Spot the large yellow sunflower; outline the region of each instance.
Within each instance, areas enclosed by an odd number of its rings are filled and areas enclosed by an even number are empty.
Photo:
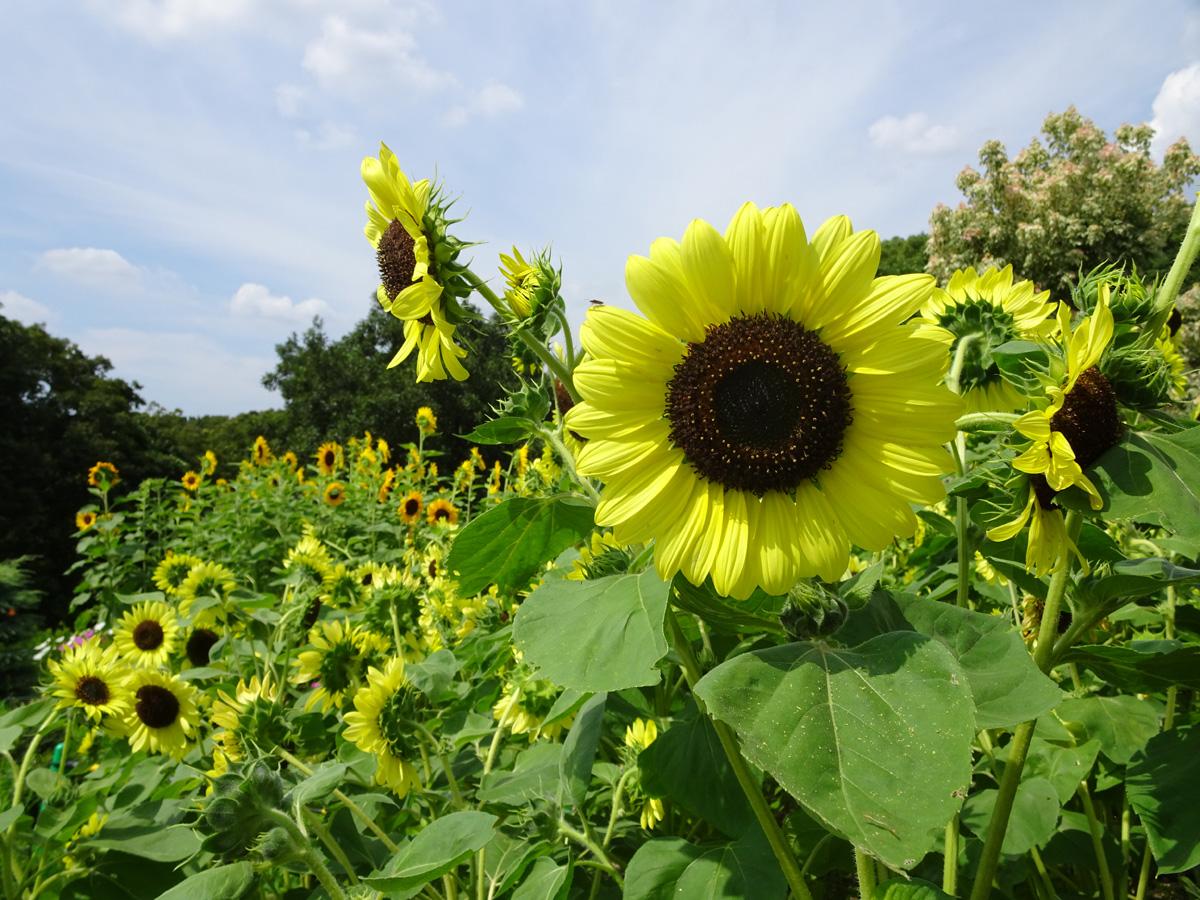
[[[235,574],[228,568],[218,563],[199,562],[190,568],[188,573],[178,588],[179,612],[185,616],[191,616],[194,626],[208,626],[225,617],[228,598],[237,585]],[[202,600],[209,604],[195,609]]]
[[[178,758],[185,755],[198,722],[197,691],[192,685],[171,674],[149,669],[139,669],[130,677],[129,688],[133,696],[132,708],[125,716],[125,727],[133,751],[145,750],[151,753],[163,753]]]
[[[392,315],[404,321],[405,342],[388,366],[394,366],[405,360],[414,350],[418,351],[417,378],[419,382],[443,379],[449,375],[457,380],[464,380],[468,374],[459,361],[467,352],[454,343],[455,326],[445,318],[442,299],[443,285],[436,276],[437,263],[433,258],[426,223],[434,189],[427,179],[411,182],[388,147],[381,143],[379,158],[368,157],[363,160],[361,171],[370,195],[366,208],[368,221],[364,231],[376,253],[382,282],[377,291],[377,299]]]
[[[295,661],[296,672],[291,679],[294,684],[307,684],[315,689],[304,704],[307,711],[317,707],[322,711],[339,710],[347,698],[359,687],[366,669],[363,660],[367,652],[375,649],[374,644],[366,640],[367,632],[361,627],[340,619],[317,622],[307,635],[311,649],[299,653]]]
[[[131,697],[127,685],[129,670],[122,664],[117,648],[112,644],[102,650],[96,638],[67,649],[59,660],[50,660],[48,667],[53,680],[52,695],[58,699],[58,708],[80,707],[90,719],[98,722],[105,716],[121,717],[129,710]]]
[[[120,481],[118,470],[111,462],[99,461],[89,468],[87,479],[88,485],[94,487],[110,487]]]
[[[420,784],[418,772],[408,760],[418,739],[412,723],[416,720],[418,694],[406,677],[404,659],[394,656],[382,669],[371,667],[367,677],[368,683],[358,690],[354,697],[354,711],[345,715],[346,728],[345,737],[365,752],[375,754],[377,763],[376,782],[387,786],[399,797],[403,797],[414,787]]]
[[[1054,329],[1053,306],[1048,300],[1050,291],[1037,292],[1031,281],[1013,282],[1013,271],[1011,264],[1002,269],[989,269],[980,274],[973,268],[955,271],[945,290],[937,289],[922,309],[924,319],[946,330],[951,336],[950,354],[952,359],[961,352],[962,360],[958,375],[958,384],[967,411],[1011,411],[1023,407],[1027,399],[1003,378],[992,351],[1007,342],[1020,339],[1032,340],[1047,336]]]
[[[124,662],[132,666],[156,668],[165,665],[174,649],[178,633],[177,617],[173,609],[162,601],[141,602],[124,614],[113,635],[114,644],[118,649]]]
[[[928,301],[935,285],[930,275],[875,277],[881,245],[874,231],[854,231],[844,215],[825,222],[809,242],[797,212],[790,205],[762,210],[748,203],[736,213],[724,237],[705,221],[693,221],[680,244],[666,238],[653,242],[649,258],[631,257],[625,270],[628,290],[645,317],[613,307],[592,307],[581,331],[587,356],[574,377],[583,401],[567,413],[566,426],[588,440],[578,457],[579,472],[606,482],[595,518],[625,544],[654,539],[656,567],[665,578],[679,571],[697,585],[710,575],[718,592],[744,599],[758,586],[779,595],[804,576],[838,579],[846,569],[851,543],[875,551],[917,528],[912,506],[935,503],[945,495],[941,475],[952,467],[944,443],[953,437],[960,401],[941,382],[948,365],[944,336],[908,319]]]

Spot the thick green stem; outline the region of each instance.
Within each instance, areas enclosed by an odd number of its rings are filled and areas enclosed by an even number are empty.
[[[1183,282],[1200,252],[1200,194],[1197,198],[1193,205],[1192,214],[1186,234],[1169,272],[1156,293],[1154,304],[1156,313],[1161,313],[1164,323],[1183,285]]]
[[[812,896],[805,882],[799,862],[779,827],[762,793],[738,747],[733,731],[724,723],[710,716],[702,700],[693,693],[702,673],[691,646],[682,630],[672,608],[668,606],[666,617],[676,651],[679,655],[684,673],[691,688],[698,708],[712,723],[730,765],[764,832],[796,900],[812,900]]]
[[[873,900],[876,886],[876,876],[873,858],[857,848],[854,849],[855,861],[860,900]]]
[[[321,883],[332,900],[345,900],[345,894],[319,854],[291,817],[278,810],[269,809],[264,811],[268,820],[283,828],[288,834],[294,847],[308,867]]]
[[[956,429],[965,432],[994,432],[1010,430],[1018,416],[1013,413],[990,412],[967,413],[956,420]]]
[[[957,496],[956,502],[957,575],[956,605],[961,608],[967,608],[969,604],[970,584],[972,566],[971,549],[969,543],[969,511],[967,497]],[[966,474],[966,445],[964,432],[959,432],[954,443],[954,455],[959,477]]]
[[[358,883],[358,878],[348,858],[345,853],[316,813],[306,808],[302,808],[302,813],[308,826],[318,837],[329,852],[342,868],[352,885]]]
[[[391,853],[397,853],[401,847],[389,837],[361,807],[342,791],[335,789],[331,794],[350,810],[370,830],[376,835]],[[282,748],[276,748],[278,755],[307,777],[313,773],[313,769],[305,764],[288,751]]]
[[[560,833],[589,850],[604,869],[623,890],[624,884],[623,878],[616,866],[605,850],[596,843],[592,838],[560,819],[558,826]]]
[[[419,723],[413,722],[414,726],[429,743],[442,766],[448,782],[452,798],[456,806],[463,810],[467,807],[462,794],[456,777],[453,772],[451,764],[442,749],[440,742],[429,730]]]
[[[1151,866],[1151,853],[1148,841],[1144,850],[1139,873],[1139,878],[1134,900],[1144,900],[1148,886]]]
[[[42,738],[57,715],[58,709],[53,709],[42,722],[32,737],[22,760],[13,788],[13,800],[10,808],[15,808],[20,805],[24,790],[25,781],[30,765]],[[8,828],[8,834],[12,833],[16,826],[15,822]]]
[[[600,499],[600,494],[589,479],[581,477],[576,469],[574,455],[562,440],[556,430],[552,428],[542,428],[539,432],[540,436],[549,444],[563,462],[572,481],[583,489],[594,503],[598,503]]]
[[[943,866],[943,881],[942,886],[943,892],[951,896],[956,896],[957,890],[959,819],[957,812],[946,827],[943,852],[944,857]]]
[[[1108,865],[1102,842],[1103,829],[1096,815],[1095,809],[1086,780],[1081,781],[1077,790],[1087,818],[1094,852],[1096,857],[1100,882],[1104,900],[1115,900],[1113,881]]]
[[[1031,720],[1018,725],[1011,743],[1007,762],[1001,778],[997,797],[985,840],[980,862],[970,896],[971,900],[985,900],[990,895],[1015,797],[1037,720]],[[1033,656],[1034,662],[1042,672],[1050,672],[1054,657],[1054,643],[1060,611],[1069,579],[1073,557],[1068,555],[1067,561],[1054,572],[1048,590]],[[1068,541],[1076,542],[1082,522],[1080,514],[1073,510],[1067,514],[1065,526]]]

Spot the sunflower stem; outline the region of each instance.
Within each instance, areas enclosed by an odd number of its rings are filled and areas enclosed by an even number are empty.
[[[344,793],[338,789],[334,789],[331,794],[342,803],[368,827],[381,841],[391,853],[397,853],[400,848],[375,822],[360,806]],[[314,770],[282,747],[277,747],[276,752],[279,756],[306,776],[311,776]]]
[[[1113,882],[1102,843],[1102,827],[1097,817],[1086,778],[1079,782],[1077,793],[1083,806],[1087,819],[1093,848],[1096,858],[1102,893],[1104,900],[1115,900]]]
[[[587,834],[576,829],[561,818],[558,823],[559,833],[579,844],[591,852],[595,858],[623,891],[624,880],[615,864],[604,849],[598,845],[594,839]]]
[[[329,830],[314,811],[302,807],[302,813],[309,827],[315,834],[345,872],[352,885],[357,885],[359,880],[348,858]]]
[[[600,494],[588,479],[581,477],[576,469],[574,456],[554,428],[542,428],[538,434],[547,442],[563,461],[563,463],[574,483],[578,484],[587,494],[594,503],[598,503],[600,499]]]
[[[1036,720],[1030,720],[1020,724],[1015,731],[1008,757],[1000,782],[997,796],[972,890],[969,900],[986,900],[990,895],[1022,771],[1036,724]],[[1034,662],[1043,673],[1048,673],[1054,664],[1054,642],[1061,606],[1069,580],[1074,557],[1069,555],[1066,561],[1052,574],[1033,655]],[[1082,521],[1079,511],[1071,510],[1067,515],[1065,525],[1068,540],[1073,543],[1077,540]]]
[[[711,722],[733,771],[769,843],[796,900],[813,900],[805,882],[799,862],[779,827],[762,793],[737,745],[736,737],[728,725],[711,716],[701,698],[695,694],[695,687],[702,674],[698,661],[687,638],[684,634],[672,607],[667,606],[666,620],[670,629],[672,640],[699,711]]]
[[[942,888],[943,892],[953,897],[957,895],[959,816],[957,812],[946,827],[943,851],[943,871]]]
[[[854,853],[857,879],[858,883],[860,900],[873,900],[876,886],[876,873],[873,859],[868,855],[856,847]]]
[[[969,511],[967,498],[960,495],[955,498],[956,504],[957,570],[956,605],[961,608],[967,608],[969,604],[971,565],[969,541]],[[959,431],[954,442],[954,455],[958,476],[963,477],[966,473],[966,442],[964,432]]]
[[[1169,272],[1156,293],[1154,304],[1155,309],[1165,322],[1181,289],[1185,278],[1200,252],[1200,193],[1193,204],[1192,214],[1185,236]]]
[[[329,870],[321,856],[312,846],[297,824],[291,817],[276,809],[264,809],[265,817],[284,829],[288,834],[292,844],[305,863],[321,883],[332,900],[345,900],[345,895],[337,881]]]

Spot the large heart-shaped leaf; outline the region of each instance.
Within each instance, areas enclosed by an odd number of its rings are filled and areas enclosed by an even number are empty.
[[[1133,757],[1127,770],[1126,785],[1129,801],[1146,829],[1151,850],[1162,874],[1184,872],[1200,864],[1200,805],[1196,801],[1196,786],[1200,781],[1200,726],[1184,730],[1169,731],[1156,736],[1149,741],[1143,751]]]
[[[971,775],[971,744],[976,725],[968,681],[948,649],[939,642],[915,632],[896,632],[875,638],[849,651],[818,643],[795,643],[736,656],[707,674],[695,688],[712,715],[735,728],[748,759],[767,772],[833,830],[891,866],[910,869],[924,856],[960,805]]]
[[[1044,845],[1055,834],[1060,808],[1058,796],[1054,786],[1044,778],[1021,780],[1016,793],[1001,851],[1007,855],[1025,855],[1034,847]],[[987,789],[971,796],[964,805],[961,822],[981,839],[985,837],[999,792],[995,789]]]
[[[476,851],[482,849],[492,837],[497,816],[477,811],[459,811],[436,819],[397,852],[382,871],[365,879],[368,884],[383,892],[405,897],[412,896],[425,884],[450,871]]]
[[[1096,739],[1100,745],[1100,752],[1115,763],[1123,765],[1159,731],[1159,713],[1157,705],[1152,701],[1129,696],[1094,697],[1066,699],[1054,712],[1055,717],[1067,726],[1081,740]]]

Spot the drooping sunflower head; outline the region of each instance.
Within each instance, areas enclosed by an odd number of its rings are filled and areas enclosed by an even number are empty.
[[[48,668],[53,681],[51,692],[57,698],[59,708],[79,707],[92,721],[99,722],[104,717],[121,717],[128,711],[131,697],[127,684],[130,672],[122,662],[116,645],[101,649],[98,639],[92,639],[68,648],[60,659],[50,661]]]
[[[194,492],[200,487],[201,481],[200,475],[194,471],[187,471],[181,478],[181,484],[186,490]]]
[[[566,578],[573,580],[585,580],[626,573],[633,562],[631,554],[615,540],[611,532],[593,532],[587,544],[580,548],[579,554]]]
[[[237,583],[234,573],[228,567],[212,562],[200,562],[192,566],[177,591],[180,614],[192,617],[194,625],[210,625],[225,615],[225,606],[230,594],[236,589]]]
[[[200,558],[189,554],[179,554],[169,551],[153,572],[153,583],[160,590],[167,594],[172,595],[177,593],[193,567],[203,562]]]
[[[326,442],[320,446],[315,455],[317,466],[321,475],[326,476],[332,475],[342,465],[343,453],[342,447],[337,442]]]
[[[75,523],[77,531],[82,532],[90,530],[96,524],[97,518],[97,512],[90,510],[80,510],[75,517]]]
[[[112,487],[120,481],[117,468],[111,462],[99,461],[88,470],[87,482],[90,487],[99,487],[105,489]]]
[[[125,717],[125,725],[131,746],[134,751],[144,750],[150,753],[163,753],[180,759],[188,749],[199,720],[196,688],[172,674],[144,668],[134,672],[129,681],[129,688],[133,698],[132,707]]]
[[[163,601],[150,601],[137,604],[123,615],[114,633],[114,645],[118,648],[122,660],[130,666],[155,668],[164,666],[174,649],[178,635],[178,622],[174,610]]]
[[[782,595],[801,577],[816,575],[835,581],[845,571],[852,543],[876,551],[917,528],[911,504],[931,504],[945,495],[941,477],[952,465],[943,443],[952,436],[960,402],[941,382],[948,365],[944,339],[908,319],[928,301],[934,286],[929,275],[875,277],[881,244],[873,231],[854,231],[846,217],[831,218],[809,240],[799,217],[790,205],[762,210],[748,203],[736,214],[724,236],[699,219],[689,226],[681,244],[665,238],[652,243],[649,257],[630,257],[626,272],[627,287],[645,317],[606,305],[590,309],[581,333],[588,357],[577,367],[575,381],[583,400],[566,415],[565,425],[588,441],[578,455],[579,472],[606,482],[596,517],[624,545],[654,540],[656,568],[666,578],[679,571],[697,585],[711,576],[718,592],[744,599],[757,587]]]
[[[429,525],[456,525],[459,517],[459,510],[448,500],[440,497],[429,504],[426,516]]]
[[[335,481],[326,486],[323,494],[325,503],[334,507],[340,506],[346,500],[346,489],[343,483]]]
[[[409,761],[418,739],[416,725],[420,720],[424,706],[422,695],[412,685],[406,677],[404,659],[394,656],[381,667],[372,667],[367,676],[367,683],[354,694],[354,710],[345,716],[345,737],[365,752],[375,754],[378,762],[376,777],[378,783],[386,785],[399,797],[405,796],[419,781],[417,770]]]
[[[438,425],[436,416],[431,407],[427,406],[419,407],[414,417],[414,421],[420,433],[425,436],[431,436],[436,433]]]
[[[1048,302],[1049,291],[1037,292],[1031,281],[1015,282],[1011,265],[1001,269],[990,269],[978,274],[973,267],[953,273],[945,290],[936,290],[922,309],[923,319],[944,330],[950,337],[949,355],[952,360],[957,359],[957,387],[968,411],[1011,411],[1025,406],[1025,399],[1019,390],[1004,379],[993,352],[1003,344],[1017,340],[1035,340],[1046,336],[1054,330],[1053,305]]]

